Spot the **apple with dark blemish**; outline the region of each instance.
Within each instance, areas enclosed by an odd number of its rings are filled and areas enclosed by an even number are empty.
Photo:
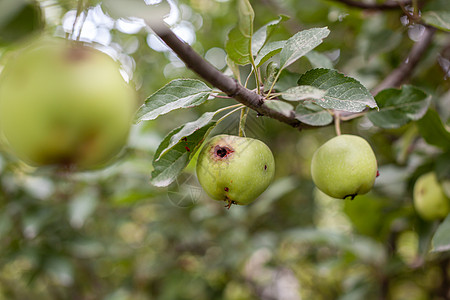
[[[274,177],[275,165],[274,158],[271,151],[267,145],[258,140],[250,138],[227,135],[219,135],[210,139],[204,146],[199,154],[196,169],[198,179],[202,187],[211,198],[221,201],[225,201],[229,208],[232,204],[245,205],[251,203],[268,187]]]

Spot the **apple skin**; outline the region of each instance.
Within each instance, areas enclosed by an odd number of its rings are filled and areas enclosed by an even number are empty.
[[[45,38],[36,40],[16,53],[12,54],[0,75],[0,129],[6,138],[9,147],[18,158],[33,166],[56,165],[70,166],[71,169],[87,169],[96,168],[112,159],[125,144],[137,104],[135,91],[125,82],[119,71],[119,65],[106,54],[77,42],[54,38]]]
[[[425,220],[431,220],[442,219],[446,217],[450,211],[450,199],[445,194],[442,187],[439,182],[435,173],[433,171],[420,176],[414,184],[413,193],[413,200],[414,206],[418,214]]]
[[[359,136],[351,135],[340,135],[331,139],[317,149],[313,156],[311,164],[311,170],[312,178],[316,186],[324,193],[334,198],[345,199],[348,197],[352,199],[357,195],[365,194],[373,187],[375,179],[377,176],[377,161],[374,153],[371,147],[367,141]]]
[[[202,187],[211,198],[221,201],[226,201],[229,207],[233,204],[245,205],[254,201],[269,185],[274,177],[275,167],[274,157],[269,147],[262,142],[258,140],[250,138],[227,135],[217,135],[209,140],[202,149],[198,157],[196,168],[197,177]]]

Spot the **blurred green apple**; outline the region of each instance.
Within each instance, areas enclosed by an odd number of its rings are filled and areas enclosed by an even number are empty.
[[[442,187],[437,178],[436,174],[433,171],[420,176],[415,183],[413,191],[413,200],[414,206],[418,214],[424,219],[429,220],[433,220],[445,218],[450,211],[450,199],[445,194]]]
[[[91,169],[107,162],[118,153],[125,144],[137,104],[135,91],[124,80],[119,71],[119,65],[106,54],[77,42],[54,38],[45,38],[36,41],[10,56],[0,76],[0,129],[6,138],[13,153],[28,164],[36,166],[51,165],[62,165],[77,169]]]
[[[256,139],[227,135],[219,135],[210,139],[204,146],[199,154],[197,162],[196,171],[199,182],[208,195],[215,200],[226,201],[229,207],[233,204],[245,205],[250,203],[256,199],[269,185],[273,179],[275,168],[274,158],[270,149],[262,142]]]
[[[377,173],[377,161],[374,153],[371,147],[367,141],[360,137],[352,135],[340,135],[331,139],[317,149],[312,158],[311,167],[312,178],[315,184],[321,191],[330,196],[335,198],[344,199],[348,197],[352,199],[356,196],[367,193],[373,186]]]

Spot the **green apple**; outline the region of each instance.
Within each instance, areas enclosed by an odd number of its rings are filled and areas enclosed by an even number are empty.
[[[36,41],[10,56],[0,76],[0,129],[6,138],[12,152],[28,164],[36,166],[51,165],[62,165],[77,169],[91,169],[107,162],[118,153],[125,143],[137,104],[135,91],[124,80],[119,71],[119,65],[106,54],[77,42],[54,38],[44,38]]]
[[[450,199],[445,194],[442,187],[437,178],[436,174],[433,171],[420,176],[415,183],[413,191],[413,200],[414,206],[418,214],[424,219],[429,220],[433,220],[445,218],[450,211]]]
[[[334,198],[345,199],[348,197],[354,199],[355,196],[367,193],[373,187],[375,179],[377,175],[377,161],[374,153],[371,147],[367,141],[359,136],[349,135],[340,135],[331,139],[317,149],[313,156],[311,164],[311,170],[312,178],[316,186],[324,193]]]
[[[227,135],[219,135],[210,139],[204,146],[199,154],[196,167],[196,171],[198,179],[202,187],[211,198],[221,201],[226,201],[229,207],[233,204],[245,205],[254,201],[269,185],[273,179],[275,168],[274,158],[269,147],[262,142],[258,140],[250,138]]]

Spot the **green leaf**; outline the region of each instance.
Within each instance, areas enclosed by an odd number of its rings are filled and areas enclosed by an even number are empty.
[[[246,37],[250,39],[253,33],[253,28],[254,12],[252,7],[249,1],[247,0],[238,0],[237,3],[238,7],[239,25],[238,23],[239,31]]]
[[[281,93],[283,99],[290,101],[297,101],[309,99],[321,99],[325,96],[326,92],[326,91],[312,86],[302,85],[303,86],[299,86],[293,87]]]
[[[225,49],[227,53],[229,58],[237,64],[241,65],[245,65],[250,63],[252,57],[251,46],[253,31],[253,26],[254,12],[248,0],[238,0],[238,14],[239,20],[237,25],[229,32],[225,46]]]
[[[424,13],[422,19],[428,24],[438,28],[445,31],[450,31],[450,11],[429,11]]]
[[[188,108],[197,106],[205,102],[212,91],[206,84],[199,80],[187,79],[178,79],[170,82],[159,90],[147,98],[145,102],[138,111],[136,117],[138,121],[147,120],[153,120],[159,116],[180,108]]]
[[[445,150],[450,148],[450,132],[446,130],[439,115],[435,110],[429,109],[423,118],[417,121],[419,132],[428,144],[436,146]]]
[[[254,54],[258,53],[265,44],[279,24],[284,21],[289,19],[289,17],[282,15],[276,20],[274,20],[266,24],[256,31],[253,35],[252,40],[252,44],[251,49],[253,54]]]
[[[279,71],[278,65],[274,62],[270,62],[267,66],[266,71],[266,77],[264,83],[264,87],[265,87],[267,91],[271,85],[272,86],[273,83],[276,78],[276,75]]]
[[[435,170],[438,180],[442,182],[450,180],[450,151],[448,151],[443,153],[435,158]]]
[[[367,107],[376,108],[377,105],[371,93],[358,81],[353,78],[344,75],[334,70],[324,69],[314,69],[304,73],[298,81],[298,85],[301,86],[305,85],[315,87],[325,92],[324,96],[316,99],[315,103],[323,108],[340,110],[352,112],[359,112],[363,110]]]
[[[436,252],[442,252],[449,251],[450,249],[450,214],[449,214],[444,221],[440,224],[435,233],[432,239],[432,247],[431,251]]]
[[[226,57],[226,63],[229,69],[234,77],[234,78],[239,79],[240,74],[239,67],[229,56],[228,54]]]
[[[316,51],[309,51],[305,56],[309,61],[311,64],[313,68],[322,68],[333,69],[333,64],[331,60],[325,55]]]
[[[289,117],[292,115],[294,107],[290,104],[282,101],[276,100],[268,100],[264,102],[264,104],[265,106],[282,114],[288,117]]]
[[[280,52],[285,45],[287,41],[277,41],[275,42],[269,43],[262,48],[257,55],[255,59],[255,63],[256,67],[259,67],[270,58],[276,54]]]
[[[314,28],[306,30],[299,32],[287,40],[286,44],[283,48],[280,54],[280,69],[283,69],[290,65],[297,60],[322,43],[322,40],[328,36],[330,32],[326,26],[322,28]]]
[[[300,104],[295,108],[295,117],[300,121],[307,124],[314,126],[324,126],[330,124],[333,120],[332,115],[326,110],[314,103],[308,101]]]
[[[430,99],[429,95],[419,89],[409,85],[406,85],[399,89],[390,88],[382,91],[376,95],[375,99],[379,107],[379,111],[372,111],[368,113],[369,120],[375,125],[382,128],[398,128],[408,123],[408,122],[420,119],[426,112],[429,105]]]
[[[225,49],[229,58],[234,62],[239,65],[245,65],[251,63],[251,55],[250,51],[251,45],[251,39],[242,34],[238,27],[235,27],[229,32],[225,46]]]
[[[189,136],[185,136],[182,140],[166,151],[165,151],[169,146],[173,136],[174,136],[182,131],[184,126],[175,129],[165,137],[159,146],[154,156],[153,165],[154,169],[151,175],[151,182],[154,186],[161,187],[165,187],[172,183],[188,164],[212,128],[214,128],[217,122],[213,121],[194,131]]]
[[[198,119],[194,121],[186,123],[179,131],[172,135],[168,144],[166,148],[162,150],[156,161],[160,159],[161,155],[163,155],[173,147],[177,144],[184,141],[187,137],[191,135],[200,128],[207,126],[211,122],[213,118],[218,112],[206,112]]]
[[[450,150],[446,149],[448,150],[435,158],[435,170],[438,180],[439,180],[445,194],[449,199],[450,197]]]

